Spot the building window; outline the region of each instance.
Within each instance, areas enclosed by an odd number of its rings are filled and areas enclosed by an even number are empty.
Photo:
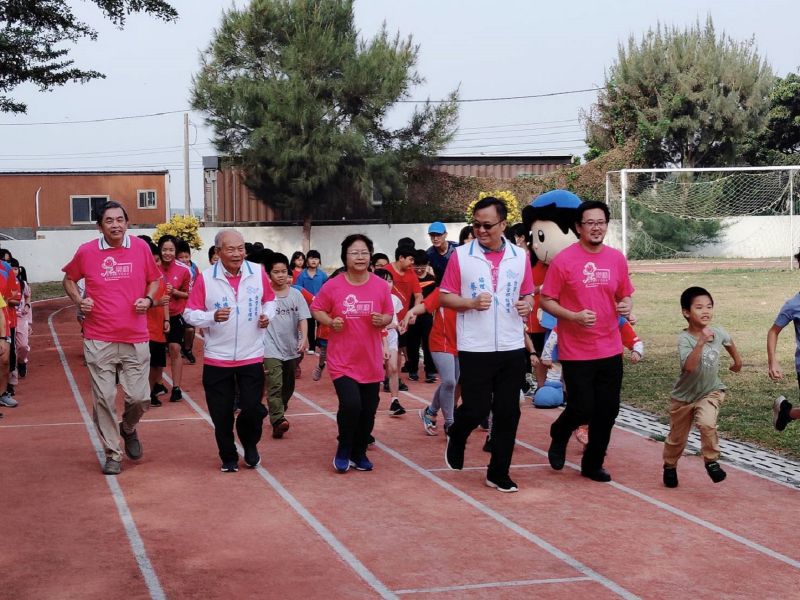
[[[138,190],[138,209],[153,209],[157,208],[157,199],[156,190]]]
[[[71,218],[73,224],[93,223],[97,221],[99,210],[109,199],[109,196],[71,196]]]

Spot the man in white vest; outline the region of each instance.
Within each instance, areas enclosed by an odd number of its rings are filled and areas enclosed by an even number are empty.
[[[440,288],[442,306],[457,309],[457,336],[462,404],[456,409],[454,422],[447,431],[446,464],[453,470],[463,469],[465,444],[470,434],[492,411],[492,452],[485,484],[502,492],[516,492],[519,487],[508,477],[520,415],[519,396],[526,370],[525,339],[524,323],[532,309],[534,288],[530,264],[524,249],[517,247],[504,237],[508,209],[503,201],[488,196],[475,204],[472,223],[475,239],[457,248],[448,262]]]
[[[238,455],[234,440],[234,424],[244,451],[244,459],[247,466],[254,469],[261,461],[257,446],[262,434],[262,423],[268,412],[262,401],[264,388],[263,353],[263,333],[268,324],[270,313],[274,311],[274,293],[262,265],[245,260],[244,238],[237,230],[223,228],[215,237],[216,254],[220,259],[203,272],[195,281],[183,316],[186,322],[195,327],[204,329],[204,350],[203,383],[210,416],[213,422],[223,472],[230,473],[238,471]],[[238,390],[240,414],[235,418],[234,396]]]

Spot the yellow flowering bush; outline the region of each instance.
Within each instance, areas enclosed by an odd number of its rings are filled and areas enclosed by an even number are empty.
[[[507,220],[509,224],[514,224],[522,221],[521,210],[517,198],[512,192],[505,190],[497,190],[488,192],[480,192],[477,199],[473,200],[467,208],[465,221],[470,222],[473,217],[474,207],[477,202],[482,199],[489,196],[497,198],[503,201],[506,205],[508,213]]]
[[[199,226],[199,221],[195,216],[173,215],[169,222],[157,225],[155,232],[153,236],[153,240],[156,244],[160,238],[165,235],[172,235],[187,242],[192,249],[198,250],[202,248],[203,244],[198,232]]]

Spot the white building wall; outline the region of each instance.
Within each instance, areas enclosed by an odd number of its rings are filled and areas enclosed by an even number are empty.
[[[788,216],[753,216],[727,219],[721,242],[696,249],[696,256],[734,258],[766,258],[789,257],[796,252],[800,235],[800,217],[795,217],[793,232]],[[97,237],[98,232],[89,230],[41,231],[37,240],[12,240],[0,242],[0,246],[7,248],[27,268],[30,282],[62,280],[61,268],[70,260],[79,244]],[[403,237],[412,237],[419,248],[427,248],[430,244],[427,234],[427,224],[376,225],[351,225],[313,226],[311,232],[311,247],[320,251],[324,267],[330,270],[340,265],[341,241],[350,233],[364,233],[373,240],[376,252],[383,252],[393,259],[397,241]],[[302,226],[292,227],[236,227],[248,242],[262,242],[266,247],[289,256],[302,247]],[[220,228],[200,228],[200,235],[204,243],[203,250],[193,252],[194,261],[202,267],[207,266],[207,250]],[[610,246],[621,248],[619,222],[612,222],[606,240]],[[463,223],[447,223],[448,239],[456,241]],[[153,230],[129,230],[134,235],[145,234],[152,235]]]

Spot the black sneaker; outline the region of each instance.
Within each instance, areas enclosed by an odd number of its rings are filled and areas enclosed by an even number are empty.
[[[391,403],[389,411],[391,416],[395,417],[400,416],[406,413],[406,410],[402,407],[397,398],[393,398]]]
[[[409,373],[408,375],[408,379],[414,381],[419,381],[419,377],[418,373]]]
[[[557,442],[552,439],[548,452],[548,459],[551,467],[555,470],[559,470],[563,469],[565,463],[566,457],[567,442]]]
[[[166,394],[168,391],[166,387],[163,384],[159,383],[155,383],[151,391],[151,395],[157,395]]]
[[[157,396],[153,395],[151,395],[150,400],[150,406],[153,407],[161,407],[163,403],[159,400]]]
[[[496,489],[500,492],[508,493],[517,492],[518,488],[517,484],[507,475],[503,476],[491,476],[487,474],[487,477],[485,481],[486,486]]]
[[[27,374],[27,363],[18,363],[17,365],[17,369],[18,375],[20,378],[25,378]]]
[[[183,399],[182,396],[181,389],[176,386],[172,388],[172,389],[169,401],[172,402],[179,402]]]
[[[792,409],[792,404],[783,396],[779,396],[775,401],[773,405],[773,425],[777,431],[783,431],[791,420],[790,412]]]
[[[401,379],[399,382],[399,391],[408,391],[409,389],[407,385]]]
[[[238,472],[239,468],[237,459],[232,461],[227,461],[223,463],[220,470],[224,473],[233,473]]]
[[[194,364],[196,363],[196,359],[194,355],[193,354],[192,350],[188,349],[190,350],[183,349],[182,352],[183,357],[190,363],[188,364]]]
[[[446,437],[445,464],[452,470],[463,470],[465,443],[459,443],[453,440],[449,433]]]
[[[677,469],[674,467],[663,466],[663,483],[666,487],[670,488],[674,488],[678,487],[678,482]]]
[[[257,447],[253,446],[244,449],[244,460],[248,468],[254,469],[261,463],[261,459]]]
[[[125,433],[123,427],[123,423],[119,422],[119,431],[122,438],[123,438],[125,451],[126,455],[133,460],[137,460],[141,458],[143,454],[142,446],[138,438],[138,434],[135,430],[129,434]]]
[[[706,464],[705,466],[707,473],[714,483],[718,483],[723,481],[727,475],[725,471],[721,467],[718,462],[714,461]]]
[[[581,469],[581,475],[590,479],[594,481],[601,482],[610,482],[612,479],[611,475],[603,468],[596,468],[598,469],[585,470]]]
[[[435,375],[433,374],[426,374],[425,381],[425,383],[436,383],[437,379]]]
[[[491,436],[487,435],[485,442],[482,448],[483,452],[491,453],[492,451],[492,447]]]

